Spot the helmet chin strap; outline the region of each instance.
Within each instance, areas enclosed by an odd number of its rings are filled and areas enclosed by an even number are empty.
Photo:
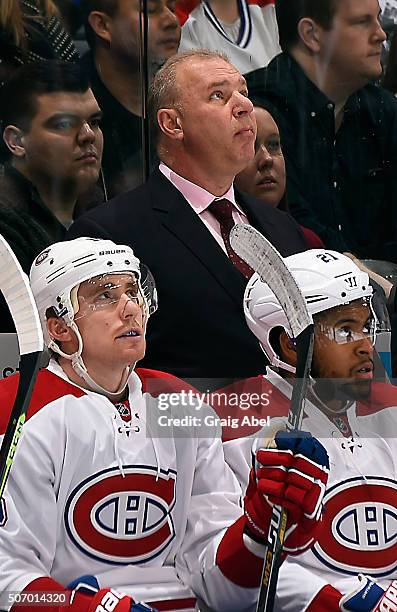
[[[354,400],[346,398],[343,402],[341,408],[337,410],[330,408],[326,403],[336,398],[337,386],[329,379],[314,379],[311,375],[309,378],[309,390],[319,407],[325,410],[325,411],[336,415],[345,413],[348,408],[354,403]],[[321,389],[321,396],[320,398],[319,391]]]
[[[280,369],[291,372],[292,373],[296,373],[296,368],[280,359],[276,356],[271,360],[271,365],[278,369]]]
[[[125,389],[127,385],[129,376],[135,365],[127,366],[124,370],[120,384],[118,388],[114,393],[104,388],[95,381],[89,374],[81,356],[72,359],[72,366],[77,375],[81,377],[87,384],[91,390],[99,393],[107,397],[111,400],[116,400]]]
[[[90,390],[97,392],[107,397],[111,400],[117,400],[122,392],[125,391],[131,371],[135,368],[135,363],[125,367],[118,390],[112,392],[106,389],[100,385],[90,376],[82,358],[83,342],[80,332],[74,320],[67,322],[67,325],[72,328],[76,335],[78,340],[78,348],[75,353],[71,354],[65,353],[53,339],[51,339],[48,345],[52,350],[71,362],[72,367],[76,374],[86,382]]]

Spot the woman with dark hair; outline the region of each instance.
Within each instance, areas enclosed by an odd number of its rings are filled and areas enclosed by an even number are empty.
[[[282,150],[279,131],[276,123],[270,113],[262,107],[254,107],[257,124],[257,135],[255,145],[255,156],[242,172],[236,176],[235,183],[238,189],[264,201],[265,203],[285,211],[289,213],[286,190],[286,173],[285,162]],[[324,244],[317,234],[308,228],[301,226],[308,248],[323,248]]]
[[[1,0],[0,5],[0,84],[8,79],[18,66],[34,61],[50,59],[56,59],[75,62],[80,59],[71,38],[64,28],[60,20],[58,11],[52,0]]]

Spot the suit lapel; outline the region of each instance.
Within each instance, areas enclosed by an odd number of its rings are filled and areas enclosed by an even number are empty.
[[[232,263],[200,219],[182,195],[160,171],[156,171],[149,179],[151,202],[154,214],[158,216],[161,223],[170,232],[206,267],[208,271],[238,305],[242,307],[242,296],[246,283],[246,279]]]
[[[235,190],[236,200],[244,211],[250,224],[257,229],[267,238],[273,243],[272,237],[277,229],[268,214],[269,210],[267,205],[261,201],[250,197]]]

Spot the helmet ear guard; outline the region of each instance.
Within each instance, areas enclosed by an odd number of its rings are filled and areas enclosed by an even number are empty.
[[[142,293],[146,303],[147,313],[145,313],[148,318],[157,311],[158,305],[158,296],[154,278],[150,270],[146,265],[141,263],[140,266],[140,277],[139,281]]]
[[[367,274],[361,271],[351,259],[339,253],[322,249],[313,249],[285,258],[285,262],[293,275],[306,300],[309,312],[313,316],[321,312],[364,298],[372,297],[372,288]],[[260,279],[259,275],[255,273],[248,282],[244,295],[244,311],[248,326],[258,339],[261,347],[272,366],[295,373],[295,368],[283,360],[274,344],[274,335],[272,331],[279,327],[283,328],[288,336],[292,337],[292,333],[282,307],[268,285]]]

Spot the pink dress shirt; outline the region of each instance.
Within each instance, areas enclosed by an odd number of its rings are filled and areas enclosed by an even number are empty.
[[[235,200],[234,188],[232,184],[227,192],[222,196],[215,196],[201,187],[184,178],[173,171],[165,164],[162,161],[158,167],[165,177],[177,188],[187,201],[193,210],[198,216],[226,254],[226,249],[221,234],[219,223],[208,209],[208,207],[214,200],[225,199],[229,200],[234,206],[233,215],[233,220],[237,223],[248,223],[248,219]]]

